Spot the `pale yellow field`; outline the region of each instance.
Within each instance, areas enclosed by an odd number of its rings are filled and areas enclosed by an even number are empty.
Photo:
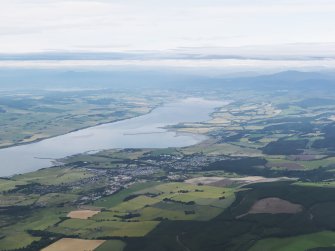
[[[106,241],[102,240],[88,240],[76,239],[68,238],[64,238],[54,243],[43,249],[41,250],[44,251],[93,251],[103,243]]]
[[[101,211],[85,210],[75,210],[77,211],[72,211],[66,216],[71,218],[74,219],[87,219],[99,213]]]

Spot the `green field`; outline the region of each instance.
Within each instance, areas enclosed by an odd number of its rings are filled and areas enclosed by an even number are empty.
[[[125,246],[125,243],[119,240],[109,240],[105,242],[93,251],[123,251]]]
[[[5,192],[14,188],[18,185],[23,185],[27,183],[23,181],[22,182],[14,181],[15,180],[1,179],[0,177],[0,193]]]
[[[21,231],[15,232],[17,231],[12,231],[5,228],[1,230],[3,231],[1,232],[5,232],[5,237],[0,239],[0,250],[10,250],[23,248],[30,244],[34,241],[37,241],[41,239],[38,237],[33,237],[26,233]]]
[[[113,219],[113,216],[118,215],[123,215],[129,213],[135,213],[141,215],[132,219],[143,221],[159,219],[182,220],[208,220],[216,216],[233,203],[235,198],[234,194],[235,190],[228,188],[222,188],[207,186],[201,186],[182,183],[168,183],[154,186],[136,192],[137,197],[110,208],[111,212],[107,213],[100,213],[105,215],[106,219]],[[99,214],[92,218],[100,218]],[[152,197],[144,196],[147,194]]]
[[[91,239],[107,237],[139,237],[144,236],[154,229],[159,223],[158,221],[129,222],[113,221],[102,221],[86,220],[74,219],[70,219],[63,222],[56,227],[52,227],[48,229],[50,232],[66,234],[67,235],[78,235],[80,238]]]
[[[326,158],[318,160],[300,161],[294,161],[285,159],[285,158],[283,155],[282,158],[269,158],[267,159],[270,163],[279,164],[278,166],[280,166],[280,163],[295,163],[300,165],[305,169],[307,170],[316,169],[320,167],[326,167],[330,166],[335,165],[335,157]]]
[[[121,203],[125,198],[134,193],[143,189],[148,188],[146,187],[151,187],[157,184],[157,182],[147,182],[143,183],[138,183],[133,185],[126,189],[122,190],[115,194],[107,197],[105,197],[96,201],[95,201],[93,205],[99,207],[104,207],[109,208],[117,205]]]
[[[25,231],[30,230],[44,230],[60,221],[60,217],[64,217],[69,209],[61,208],[56,208],[52,209],[49,208],[45,209],[34,210],[27,219],[19,215],[20,221],[1,228],[0,235],[4,237],[0,239],[0,250],[8,249],[12,249],[25,247],[33,241],[41,239],[38,237],[33,237]],[[14,217],[11,221],[18,221]],[[16,240],[20,240],[19,242]]]
[[[268,250],[275,251],[304,251],[315,248],[328,247],[334,247],[335,243],[335,232],[324,231],[322,232],[311,234],[292,237],[284,238],[270,238],[259,241],[249,250],[252,251],[270,251]]]
[[[293,184],[300,186],[313,187],[322,187],[335,188],[335,181],[331,181],[329,182],[297,182]]]
[[[162,184],[156,183],[144,183],[135,185],[116,194],[114,200],[102,201],[95,203],[95,206],[100,205],[111,206],[87,220],[73,219],[66,220],[56,226],[48,228],[48,231],[68,235],[76,235],[82,238],[123,237],[125,236],[132,237],[144,236],[154,229],[162,220],[193,220],[204,221],[209,220],[218,215],[235,200],[234,189],[195,185],[180,183],[166,183]],[[130,195],[134,196],[127,199]]]
[[[20,182],[33,183],[39,183],[45,185],[58,185],[78,181],[82,179],[92,177],[92,173],[85,169],[77,168],[75,169],[73,168],[54,167],[52,168],[42,169],[38,171],[30,173],[19,175],[15,175],[12,179]]]
[[[226,210],[213,219],[206,221],[191,220],[187,221],[164,221],[144,238],[136,240],[129,240],[126,250],[143,250],[150,251],[159,250],[160,246],[166,247],[170,250],[179,250],[180,246],[175,240],[177,235],[184,246],[191,250],[197,251],[248,250],[255,245],[255,240],[259,241],[253,249],[253,251],[260,250],[271,251],[284,244],[289,239],[288,244],[297,243],[298,247],[302,245],[302,249],[283,249],[284,251],[289,250],[308,250],[303,249],[307,243],[311,248],[320,246],[327,247],[333,245],[335,240],[333,232],[327,232],[324,234],[323,230],[331,228],[334,224],[335,220],[333,214],[335,206],[335,200],[333,196],[334,189],[329,188],[309,187],[297,186],[288,182],[276,182],[272,183],[263,183],[248,185],[247,189],[241,190],[237,193],[235,202]],[[303,211],[295,214],[264,214],[247,215],[241,218],[236,217],[249,211],[253,204],[259,200],[269,197],[275,197],[299,204],[303,207]],[[165,210],[173,210],[176,205],[157,205],[157,208],[161,208]],[[316,235],[310,236],[310,233],[316,233]],[[304,244],[303,240],[308,240],[306,244]],[[264,244],[273,246],[265,247]],[[278,236],[285,236],[282,238],[278,238]],[[328,202],[331,198],[332,202]],[[144,210],[151,209],[149,207]],[[156,212],[148,212],[152,214]],[[312,242],[308,242],[309,238]]]

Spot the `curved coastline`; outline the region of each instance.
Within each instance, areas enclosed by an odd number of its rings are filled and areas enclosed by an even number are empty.
[[[7,148],[0,149],[0,158],[3,164],[1,165],[7,169],[0,169],[0,177],[9,176],[22,173],[25,173],[53,166],[53,161],[69,156],[86,152],[99,150],[121,148],[154,148],[177,147],[183,147],[196,144],[208,139],[206,135],[191,133],[185,133],[181,134],[174,130],[169,130],[168,126],[186,122],[202,122],[210,119],[216,108],[227,103],[220,101],[190,98],[188,99],[164,104],[154,108],[148,113],[138,116],[109,123],[105,123],[85,129],[78,129],[73,132],[32,143],[22,144]],[[20,159],[16,158],[20,155]]]
[[[3,149],[20,146],[25,145],[27,145],[37,143],[45,140],[50,139],[68,134],[83,130],[99,126],[109,124],[118,122],[128,120],[139,117],[149,114],[156,109],[164,105],[164,103],[157,105],[150,109],[149,112],[134,116],[133,117],[118,119],[105,122],[101,122],[94,125],[81,127],[76,129],[74,129],[64,133],[52,135],[53,136],[44,137],[28,142],[21,142],[15,143],[5,146],[0,146],[0,150]]]

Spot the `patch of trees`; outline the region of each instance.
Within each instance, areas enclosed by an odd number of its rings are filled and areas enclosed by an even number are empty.
[[[90,165],[91,163],[83,161],[74,161],[76,162],[71,162],[66,164],[65,166],[78,167],[82,167]]]
[[[125,215],[115,215],[113,216],[124,220],[125,220],[134,218],[139,217],[142,215],[138,213],[129,213]]]
[[[314,120],[314,117],[303,117],[299,116],[293,117],[288,117],[284,116],[286,117],[279,117],[270,118],[260,124],[270,124],[287,123],[309,123]],[[283,109],[285,108],[278,107],[278,108]],[[287,106],[285,105],[288,109],[288,104]]]
[[[95,188],[89,191],[92,193],[103,194],[105,191],[106,187],[98,187],[100,188]],[[85,196],[87,195],[87,191],[82,191],[78,194]]]
[[[30,206],[8,206],[6,207],[0,207],[0,211],[1,215],[6,215],[12,217],[23,217],[27,216],[31,213],[32,209]]]
[[[4,194],[8,194],[19,193],[27,195],[36,194],[42,195],[50,193],[61,193],[66,192],[70,189],[66,186],[62,185],[57,186],[55,185],[42,185],[38,183],[29,183],[31,184],[20,185],[16,185],[15,188],[12,189],[8,191],[5,191]]]
[[[318,247],[320,248],[315,248],[307,250],[308,251],[335,251],[335,248],[333,247]]]
[[[230,172],[236,172],[236,170],[253,167],[258,166],[263,166],[268,162],[264,159],[255,157],[246,157],[248,158],[243,158],[227,159],[214,162],[205,167],[204,166],[204,170],[224,170]]]
[[[37,188],[41,187],[41,184],[37,183],[29,183],[31,184],[18,185],[14,186],[16,187],[12,189],[5,192],[3,193],[8,194],[16,193],[18,192],[26,194],[31,194],[31,191]]]
[[[170,198],[164,198],[163,201],[166,202],[170,202],[186,205],[195,205],[195,202],[194,201],[190,201],[186,202],[182,201],[174,200]]]
[[[158,196],[164,193],[160,193],[154,194],[156,193],[152,193],[146,192],[148,193],[138,194],[132,194],[128,196],[123,199],[124,202],[134,199],[140,196],[144,196],[153,198]]]
[[[308,139],[294,140],[287,140],[279,139],[278,141],[272,142],[271,142],[264,147],[262,148],[263,152],[263,153],[271,155],[297,155],[303,153],[303,149],[305,149],[308,143]]]
[[[309,122],[294,122],[292,123],[285,123],[281,124],[273,125],[268,126],[263,129],[262,132],[279,132],[277,131],[284,133],[296,132],[303,133],[310,133],[314,131],[315,129],[315,127]]]
[[[179,190],[178,193],[189,193],[189,191],[187,190]]]
[[[157,217],[152,220],[154,221],[164,221],[168,220],[168,218],[162,217]]]
[[[125,202],[136,198],[141,195],[137,194],[133,194],[131,195],[130,195],[124,198],[123,201]]]
[[[184,215],[190,215],[195,214],[195,211],[193,210],[187,210],[183,212],[186,214]]]
[[[224,160],[223,161],[219,161],[209,164],[209,166],[204,168],[204,170],[222,170],[227,172],[236,173],[240,175],[259,176],[267,177],[271,178],[276,177],[283,177],[298,178],[302,181],[308,181],[315,182],[333,179],[335,179],[335,172],[331,172],[332,167],[321,167],[321,165],[318,169],[308,170],[273,170],[269,168],[261,167],[260,165],[266,165],[266,160],[259,158],[243,158],[239,161],[231,160],[228,162]]]
[[[334,222],[331,228],[329,228],[322,224],[316,217],[312,220],[310,218],[310,208],[319,203],[324,204],[330,200],[334,201],[334,189],[325,188],[307,187],[292,185],[288,182],[276,182],[274,183],[263,183],[248,185],[253,189],[247,189],[236,194],[236,200],[230,208],[219,215],[213,220],[204,222],[196,221],[169,221],[161,222],[157,228],[144,238],[130,238],[127,242],[127,251],[152,251],[161,250],[161,246],[168,250],[180,250],[180,245],[176,241],[176,236],[180,235],[183,244],[187,247],[192,247],[192,250],[197,251],[242,250],[248,250],[255,243],[255,239],[260,239],[272,237],[287,237],[324,231],[325,229],[334,229]],[[235,217],[246,213],[257,200],[269,197],[276,197],[300,204],[305,208],[304,212],[290,215],[280,214],[272,214],[247,215],[240,220]],[[328,213],[331,214],[334,210],[327,205]]]
[[[45,247],[49,246],[51,244],[55,241],[55,239],[43,238],[38,241],[34,241],[29,245],[25,247],[16,249],[12,249],[8,250],[4,249],[3,251],[33,251],[40,250]]]
[[[28,99],[14,99],[10,97],[2,97],[0,100],[0,104],[11,108],[17,109],[28,110],[34,107],[35,106],[39,105],[40,100]]]
[[[77,235],[72,235],[70,236],[57,233],[52,233],[47,231],[37,230],[27,230],[27,232],[31,235],[35,237],[40,237],[42,238],[38,241],[33,241],[32,243],[25,247],[16,249],[12,249],[9,251],[33,251],[40,250],[43,248],[48,246],[58,240],[65,237],[72,238],[79,238],[79,236]]]
[[[335,100],[326,98],[308,98],[310,99],[305,99],[301,101],[295,103],[295,105],[305,108],[307,108],[319,106],[324,106],[335,105]]]
[[[87,103],[97,105],[109,105],[114,102],[115,102],[115,99],[109,98],[103,98],[95,100],[91,99],[89,99],[88,98]]]
[[[326,126],[322,129],[322,131],[324,134],[324,139],[317,140],[313,143],[312,147],[317,148],[324,148],[335,149],[335,123],[333,123]]]
[[[55,233],[43,230],[27,230],[27,232],[31,235],[35,237],[54,238],[60,238],[58,239],[65,237],[66,237],[66,235],[59,233]]]
[[[224,138],[225,139],[220,142],[220,143],[229,142],[233,142],[238,141],[245,136],[245,133],[236,133],[238,134],[228,136]]]

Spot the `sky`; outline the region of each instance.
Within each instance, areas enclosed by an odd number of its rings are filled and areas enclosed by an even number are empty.
[[[320,50],[324,53],[335,44],[335,0],[199,0],[52,0],[0,0],[0,53],[19,53],[52,51],[111,52],[146,51],[192,51],[208,49],[212,52],[221,51],[225,52],[224,48],[248,48],[253,51],[263,47],[268,52],[277,48],[276,52],[289,53],[298,49],[303,53],[312,50],[317,54]]]

